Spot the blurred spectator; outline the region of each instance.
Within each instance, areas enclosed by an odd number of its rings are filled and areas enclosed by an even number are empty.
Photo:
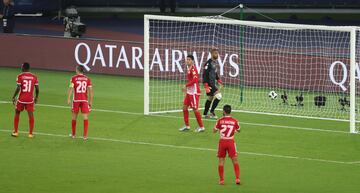
[[[167,5],[168,7],[169,5],[171,12],[171,13],[175,13],[176,5],[176,0],[160,0],[160,11],[161,13],[165,13]]]
[[[3,0],[4,6],[2,13],[1,15],[0,13],[0,19],[2,19],[3,31],[5,33],[13,33],[14,29],[15,22],[14,15],[14,4],[12,0]]]

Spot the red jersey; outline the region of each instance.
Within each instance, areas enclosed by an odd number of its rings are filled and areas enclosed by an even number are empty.
[[[86,76],[82,74],[78,75],[76,75],[71,78],[70,83],[70,87],[74,89],[73,100],[75,102],[87,102],[88,100],[88,88],[91,87],[92,87],[91,80]]]
[[[36,85],[38,85],[38,80],[37,76],[29,72],[23,72],[17,76],[17,81],[16,79],[17,85],[18,85],[22,88],[20,88],[20,93],[18,98],[18,102],[21,103],[26,104],[30,104],[34,102],[34,95],[33,97],[34,87]]]
[[[199,78],[198,73],[195,66],[193,64],[191,67],[187,69],[187,77],[188,81],[186,85],[187,94],[194,95],[194,94],[199,95],[201,94],[199,83]]]
[[[236,119],[231,117],[232,116],[224,116],[218,120],[216,125],[215,128],[220,131],[220,138],[223,139],[233,139],[234,137],[235,131],[241,130],[237,120]]]

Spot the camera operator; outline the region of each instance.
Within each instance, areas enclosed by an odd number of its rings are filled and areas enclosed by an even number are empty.
[[[2,19],[3,32],[6,33],[13,33],[14,29],[15,22],[14,11],[14,4],[12,0],[3,0],[4,5],[3,10],[1,15],[0,13],[0,19]]]
[[[76,8],[74,6],[68,7],[70,8],[65,9],[64,26],[64,37],[73,37],[78,38],[82,36],[86,31],[86,25],[83,23],[81,23],[80,17],[78,12]]]
[[[74,22],[80,22],[80,17],[73,18],[65,17],[64,18],[64,27],[65,25],[64,33],[64,37],[73,37],[73,35],[71,33],[72,27],[74,26],[72,26]]]

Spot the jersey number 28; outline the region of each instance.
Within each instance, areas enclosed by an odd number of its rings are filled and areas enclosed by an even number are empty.
[[[87,82],[85,81],[76,81],[77,87],[76,88],[76,92],[79,93],[85,93],[86,91],[87,86]]]

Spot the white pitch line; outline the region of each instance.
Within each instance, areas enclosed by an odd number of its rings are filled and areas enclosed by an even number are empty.
[[[290,126],[279,125],[267,124],[255,123],[243,122],[239,121],[240,124],[247,125],[257,126],[268,127],[282,128],[289,129],[299,130],[312,131],[327,132],[334,133],[338,133],[349,134],[349,132],[345,131],[336,130],[332,130],[313,128],[300,127]],[[151,115],[149,116],[154,116],[172,118],[177,118],[182,119],[182,117],[173,116],[169,115]],[[205,119],[203,120],[209,121],[216,122],[216,120],[213,120]],[[195,121],[195,118],[191,118],[189,119],[194,119]]]
[[[348,162],[348,164],[360,164],[360,161],[354,161],[352,162]]]
[[[314,128],[301,127],[291,126],[278,125],[268,124],[255,123],[243,122],[239,121],[240,124],[247,125],[257,126],[266,127],[280,128],[297,130],[312,131],[325,132],[332,133],[336,133],[349,134],[349,132],[345,131],[337,130],[333,130]],[[131,112],[112,110],[100,109],[92,109],[92,111],[99,112],[115,113],[119,114],[123,114],[136,115],[142,116],[145,114],[141,113]],[[37,106],[49,107],[56,108],[70,109],[70,107],[68,106],[53,105],[47,104],[37,104]],[[182,117],[175,116],[169,115],[165,115],[153,114],[155,115],[150,115],[148,116],[160,117],[169,118],[182,119]],[[8,104],[13,102],[5,101],[0,101],[0,104]],[[214,122],[217,120],[205,119],[204,120],[205,121],[209,121]],[[191,118],[189,119],[195,120],[195,118]]]
[[[121,111],[110,110],[100,109],[91,109],[91,111],[102,112],[115,113],[122,114],[139,115],[145,115],[142,113],[131,112]],[[45,104],[36,104],[36,106],[50,107],[55,108],[69,109],[72,107],[68,106],[55,105]],[[12,102],[6,101],[0,101],[0,104],[12,104]]]
[[[140,145],[153,146],[169,148],[180,149],[198,150],[201,151],[210,151],[214,152],[218,151],[216,150],[217,149],[186,146],[180,146],[168,144],[152,143],[148,142],[134,141],[129,140],[113,139],[109,138],[93,137],[89,137],[88,139],[100,141],[117,142],[127,144],[133,144]],[[240,150],[239,155],[259,156],[276,158],[291,159],[302,160],[318,162],[329,163],[341,164],[348,165],[356,165],[360,162],[348,162],[332,160],[321,159],[302,157],[285,155],[271,154],[252,152],[245,152],[247,151],[241,152]],[[34,132],[35,135],[57,137],[65,138],[69,138],[70,139],[68,135],[54,134],[38,132]],[[12,130],[8,130],[0,129],[0,132],[6,132],[10,133],[11,131]],[[27,134],[27,132],[19,132],[22,133]]]
[[[299,157],[295,156],[291,156],[275,155],[271,154],[255,153],[255,154],[252,152],[240,152],[241,154],[245,154],[243,153],[250,155],[256,155],[260,156],[260,155],[264,156],[273,157],[282,158],[291,159],[295,159],[311,161],[324,162],[329,163],[346,164],[350,164],[348,165],[354,164],[358,164],[355,162],[347,162],[341,161],[329,160],[313,158]]]

